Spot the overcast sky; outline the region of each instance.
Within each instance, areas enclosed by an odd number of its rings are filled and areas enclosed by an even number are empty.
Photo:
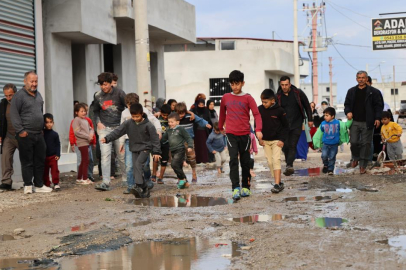
[[[381,73],[387,83],[392,80],[393,64],[396,68],[395,81],[406,81],[406,50],[402,49],[386,51],[372,51],[371,44],[371,18],[380,18],[379,13],[384,13],[406,11],[405,0],[390,0],[386,1],[370,0],[327,0],[326,5],[325,17],[328,36],[332,36],[335,43],[351,44],[357,46],[341,45],[337,44],[336,48],[346,60],[342,59],[333,46],[329,46],[327,51],[319,54],[319,82],[329,82],[329,69],[328,57],[333,57],[333,81],[338,83],[338,98],[342,103],[348,89],[356,84],[355,78],[356,70],[365,70],[368,63],[371,77],[376,78],[381,82]],[[275,31],[275,39],[293,40],[293,0],[185,0],[195,6],[196,10],[197,37],[243,37],[272,39],[272,31]],[[311,1],[298,1],[298,35],[304,38],[310,33],[306,26],[307,22],[306,13],[302,11],[303,2],[311,5]],[[311,83],[310,75],[305,81]],[[306,53],[301,52],[303,57],[308,57]],[[406,17],[406,14],[397,16]],[[381,71],[378,66],[380,63]]]

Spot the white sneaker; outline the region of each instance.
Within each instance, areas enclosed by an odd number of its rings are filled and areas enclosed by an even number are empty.
[[[77,179],[76,182],[76,184],[83,184],[83,180],[81,179]]]
[[[33,193],[32,186],[24,186],[24,194],[32,194]]]
[[[81,184],[84,185],[94,184],[93,183],[91,180],[87,179],[83,180],[82,180]]]
[[[35,192],[38,193],[43,193],[52,192],[53,190],[53,189],[44,185],[40,188],[38,187],[35,188]]]
[[[58,185],[54,185],[54,190],[59,191],[60,190],[60,186],[57,184]]]

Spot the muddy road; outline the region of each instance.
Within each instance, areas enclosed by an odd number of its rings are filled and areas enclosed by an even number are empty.
[[[227,165],[225,174],[218,176],[216,170],[200,166],[198,170],[198,183],[185,190],[177,190],[173,172],[169,170],[164,185],[155,185],[150,199],[137,200],[131,195],[124,195],[120,179],[114,181],[114,190],[107,192],[98,192],[91,186],[79,186],[75,184],[75,173],[65,173],[61,181],[62,191],[49,194],[24,195],[22,190],[0,193],[0,269],[11,267],[15,269],[36,269],[40,267],[58,269],[406,269],[406,184],[404,174],[386,175],[359,175],[357,170],[346,170],[344,162],[349,160],[349,150],[346,146],[346,152],[337,154],[338,165],[335,176],[323,175],[320,171],[320,153],[311,152],[306,162],[295,162],[296,174],[283,178],[286,189],[280,194],[271,194],[270,174],[265,158],[260,154],[256,160],[255,169],[256,175],[252,183],[252,196],[233,203]],[[191,171],[187,169],[187,176],[191,175]],[[42,260],[34,263],[33,258]]]

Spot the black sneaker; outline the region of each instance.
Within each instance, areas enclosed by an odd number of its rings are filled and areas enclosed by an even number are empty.
[[[281,192],[284,188],[284,186],[282,185],[275,184],[273,188],[271,190],[272,193],[277,193]]]
[[[95,181],[93,177],[89,176],[88,179],[92,181],[94,184]]]
[[[324,174],[328,173],[328,169],[325,165],[322,170],[322,171]]]
[[[149,198],[150,196],[150,189],[147,187],[142,190],[142,195],[141,193],[142,198]]]
[[[143,189],[141,187],[137,186],[133,188],[132,188],[130,192],[137,198],[143,198],[142,193],[143,195]]]
[[[332,171],[328,171],[328,175],[333,176],[334,174],[334,172]]]
[[[153,189],[154,185],[154,184],[151,180],[147,180],[149,181],[146,181],[146,185],[149,190]]]
[[[3,190],[9,190],[7,191],[12,190],[12,185],[2,183],[0,186],[0,189]]]
[[[287,166],[289,167],[286,167],[285,171],[282,173],[286,176],[289,176],[293,174],[294,174],[294,171],[293,167]]]

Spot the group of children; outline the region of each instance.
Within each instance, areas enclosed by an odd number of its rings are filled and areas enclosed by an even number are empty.
[[[232,92],[224,95],[221,101],[219,122],[213,123],[212,131],[205,143],[208,149],[215,157],[218,174],[224,173],[223,166],[227,158],[225,149],[228,149],[230,160],[230,177],[232,184],[233,200],[251,196],[252,161],[253,157],[253,145],[256,137],[263,148],[275,183],[271,191],[276,194],[284,190],[284,184],[281,180],[281,151],[290,128],[285,111],[277,104],[275,93],[270,89],[265,89],[260,96],[262,105],[257,106],[252,96],[242,91],[244,84],[244,74],[239,71],[230,72],[229,80]],[[146,115],[146,110],[139,102],[138,96],[134,93],[129,93],[125,100],[127,108],[122,114],[122,125],[100,140],[101,144],[120,139],[121,151],[125,151],[127,179],[127,189],[124,193],[132,193],[138,198],[145,198],[151,196],[145,175],[145,168],[152,153],[153,167],[151,179],[159,184],[163,184],[164,174],[171,156],[171,166],[178,179],[177,187],[181,189],[190,186],[182,167],[185,161],[192,167],[192,182],[197,182],[193,127],[194,123],[201,127],[211,128],[207,121],[188,112],[185,102],[178,103],[174,100],[168,100],[167,104],[162,105],[157,119],[150,113]],[[345,124],[335,119],[335,108],[328,107],[323,111],[324,119],[313,138],[314,147],[322,149],[323,172],[333,176],[338,145],[349,141],[348,130],[353,122],[349,120]],[[71,124],[71,133],[73,133],[76,145],[81,157],[76,182],[85,185],[93,183],[88,177],[89,158],[88,154],[95,142],[93,123],[87,116],[87,104],[79,103],[74,107],[75,117]],[[45,114],[44,134],[47,147],[47,156],[44,177],[44,184],[50,186],[49,173],[50,168],[55,191],[60,189],[57,161],[60,156],[60,144],[58,134],[52,130],[53,118],[51,114]],[[382,140],[387,140],[389,158],[394,159],[401,157],[403,148],[399,140],[402,130],[400,126],[390,121],[390,116],[383,112]],[[162,131],[161,139],[151,121],[159,121]],[[250,111],[254,115],[255,122],[255,136],[250,123]],[[241,183],[239,173],[239,162],[242,168]]]

